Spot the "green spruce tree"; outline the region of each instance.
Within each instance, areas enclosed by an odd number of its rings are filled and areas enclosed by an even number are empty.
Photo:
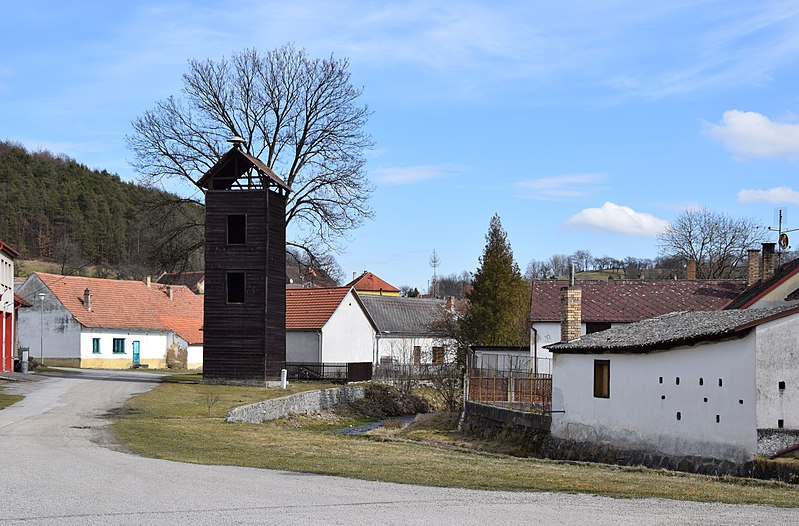
[[[512,250],[506,234],[502,227],[499,216],[495,214],[492,218],[486,238],[486,245],[473,281],[473,289],[467,296],[470,302],[468,312],[461,320],[461,328],[464,339],[473,345],[516,346],[529,345],[529,328],[528,324],[530,289],[529,282],[523,279],[518,266],[514,260]]]

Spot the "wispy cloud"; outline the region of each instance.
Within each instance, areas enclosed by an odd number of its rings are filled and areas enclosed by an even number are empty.
[[[590,208],[584,209],[568,219],[565,223],[568,226],[578,228],[586,228],[621,234],[637,236],[653,236],[663,231],[669,225],[668,221],[656,217],[650,214],[638,212],[631,208],[606,201],[600,208]]]
[[[600,173],[585,173],[534,179],[517,182],[516,186],[521,189],[520,197],[536,200],[565,200],[594,194],[601,189],[601,185],[607,177]]]
[[[452,164],[439,164],[437,165],[421,165],[401,167],[394,167],[378,168],[370,171],[375,181],[387,184],[411,184],[436,179],[448,177],[455,177],[466,171],[466,167]]]
[[[760,158],[780,158],[799,159],[799,124],[775,121],[757,112],[746,112],[738,110],[731,110],[724,113],[720,124],[708,124],[706,130],[709,136],[722,142],[733,154],[737,159]]]
[[[737,198],[739,202],[744,203],[765,202],[775,204],[799,204],[799,192],[788,187],[777,187],[766,190],[754,189],[743,189],[738,192]]]

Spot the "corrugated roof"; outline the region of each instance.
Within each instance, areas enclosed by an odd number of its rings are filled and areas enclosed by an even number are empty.
[[[201,344],[203,340],[202,326],[203,322],[203,297],[195,294],[185,286],[172,286],[173,300],[169,299],[166,285],[153,284],[148,288],[144,282],[55,275],[44,273],[35,273],[39,278],[80,324],[86,327],[118,329],[171,330],[191,344]],[[87,310],[84,304],[84,291],[88,288],[91,292],[91,310]]]
[[[780,266],[771,278],[759,281],[744,291],[733,301],[725,308],[729,309],[739,309],[748,307],[770,291],[799,272],[799,257]],[[790,300],[797,299],[791,293],[786,299]]]
[[[375,323],[379,332],[389,334],[428,335],[436,335],[435,324],[442,319],[445,312],[446,305],[443,300],[393,297],[387,296],[364,295],[359,297]]]
[[[346,287],[354,287],[356,291],[386,292],[399,293],[400,291],[395,287],[372,273],[367,271],[347,284]]]
[[[576,286],[582,289],[582,322],[600,322],[629,323],[677,311],[702,311],[721,310],[745,289],[745,281],[741,280],[589,280],[576,282]],[[531,322],[560,321],[560,289],[569,285],[566,280],[533,280],[532,285]]]
[[[330,288],[286,289],[286,329],[321,329],[327,322],[350,291],[351,287],[336,287]]]
[[[743,337],[750,328],[773,319],[799,313],[799,308],[772,307],[759,309],[684,312],[677,312],[633,323],[620,325],[606,330],[586,335],[567,343],[563,342],[544,346],[552,352],[573,353],[629,352],[636,353],[643,353],[707,341],[712,341],[730,337]]]

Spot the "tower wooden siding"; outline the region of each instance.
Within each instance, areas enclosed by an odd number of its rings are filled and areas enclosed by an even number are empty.
[[[204,327],[204,376],[209,379],[255,382],[279,378],[285,359],[285,197],[275,192],[264,190],[209,190],[206,194],[205,296]],[[227,276],[228,272],[243,272],[245,276],[244,304],[227,303]],[[246,242],[242,244],[228,244],[227,219],[229,215],[246,215]]]

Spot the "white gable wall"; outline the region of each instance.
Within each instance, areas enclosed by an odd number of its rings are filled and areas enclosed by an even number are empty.
[[[320,348],[321,340],[321,331],[315,330],[305,330],[287,329],[286,334],[286,361],[295,363],[299,362],[312,363],[318,363],[322,361]]]
[[[756,377],[757,393],[757,429],[778,429],[778,421],[783,420],[783,429],[799,430],[799,365],[799,315],[794,315],[767,323],[757,327],[757,373]],[[780,382],[784,382],[785,388],[779,389]]]
[[[351,289],[322,329],[322,362],[328,363],[365,362],[373,362],[373,356],[375,332],[364,310]]]
[[[553,360],[553,411],[564,411],[553,415],[551,433],[559,438],[605,444],[621,449],[641,449],[657,451],[670,455],[693,455],[725,459],[741,462],[750,460],[757,448],[756,413],[756,394],[754,378],[756,340],[754,331],[744,338],[645,354],[572,354],[556,353]],[[594,363],[597,359],[610,361],[610,398],[597,398],[593,396]]]
[[[29,349],[31,358],[39,360],[43,353],[45,364],[50,360],[58,360],[49,364],[80,366],[80,356],[81,326],[64,306],[50,291],[37,276],[31,275],[18,291],[18,295],[33,305],[32,307],[18,310],[18,346]],[[36,295],[40,292],[46,294],[43,301]]]

